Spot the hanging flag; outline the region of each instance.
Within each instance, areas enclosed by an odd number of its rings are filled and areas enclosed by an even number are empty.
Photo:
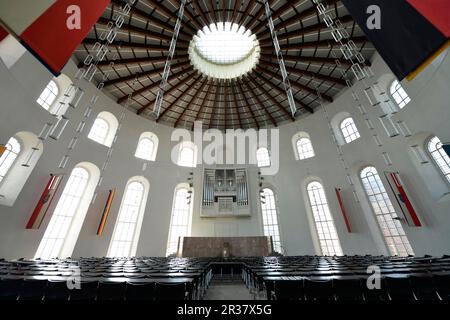
[[[5,38],[7,37],[9,33],[0,25],[0,42]]]
[[[51,174],[50,180],[48,182],[41,196],[39,201],[34,210],[26,226],[26,229],[39,229],[45,216],[46,216],[48,210],[59,187],[63,178],[63,175],[55,175]]]
[[[450,1],[444,0],[342,0],[345,6],[399,80],[406,78],[411,79],[449,45]]]
[[[109,195],[106,202],[102,215],[99,226],[97,231],[97,235],[101,236],[103,233],[104,228],[110,211],[112,203],[114,199],[116,193],[116,189],[113,189],[109,191]]]
[[[43,2],[39,5],[30,4],[29,0],[26,1],[27,5],[31,5],[33,7],[38,6],[34,11],[25,6],[22,11],[18,11],[24,4],[24,0],[19,0],[17,5],[10,0],[6,0],[15,10],[9,9],[5,12],[2,12],[4,4],[0,5],[0,18],[2,22],[6,24],[8,28],[12,30],[26,48],[33,54],[56,76],[57,76],[71,57],[75,50],[87,35],[97,21],[101,16],[110,2],[110,0],[78,0],[36,1]],[[15,19],[11,19],[18,13],[26,12],[25,17],[20,19],[21,23],[17,23]],[[38,17],[28,14],[29,11],[38,12],[42,13]]]
[[[343,202],[341,195],[341,189],[339,188],[335,188],[336,195],[340,206],[341,212],[343,216],[346,227],[348,232],[351,233],[352,231],[351,225],[345,208]]]
[[[417,227],[421,227],[422,224],[406,190],[403,182],[400,177],[400,174],[396,172],[384,172],[387,179],[391,189],[395,195],[398,203],[402,211],[403,215],[407,222],[409,226]]]

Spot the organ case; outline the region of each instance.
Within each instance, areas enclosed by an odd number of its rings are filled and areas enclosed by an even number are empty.
[[[250,216],[250,210],[248,180],[248,174],[246,169],[204,169],[203,180],[203,191],[201,217],[217,217]]]

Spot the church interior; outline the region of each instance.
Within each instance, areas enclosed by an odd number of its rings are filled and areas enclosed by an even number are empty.
[[[0,13],[0,300],[133,301],[263,300],[268,301],[450,301],[450,41],[450,5],[447,1],[387,0],[70,0],[21,1],[1,0]]]

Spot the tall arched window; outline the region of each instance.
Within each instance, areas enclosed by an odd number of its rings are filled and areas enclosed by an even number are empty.
[[[142,177],[139,179],[135,178],[130,180],[126,188],[117,220],[108,252],[108,256],[113,257],[129,257],[135,255],[139,238],[140,231],[142,224],[143,216],[145,209],[148,190],[148,181]]]
[[[311,141],[309,138],[299,138],[296,143],[298,158],[301,160],[311,158],[315,156],[315,155]]]
[[[108,134],[109,129],[109,125],[107,121],[105,119],[101,118],[97,118],[94,123],[89,133],[88,138],[96,142],[104,145]]]
[[[346,143],[349,143],[360,138],[360,135],[353,118],[349,117],[341,121],[340,128],[343,136]]]
[[[398,80],[394,80],[391,85],[390,88],[390,93],[395,102],[400,109],[401,109],[407,105],[411,100],[410,98]]]
[[[0,158],[0,183],[1,183],[14,163],[18,156],[21,150],[21,148],[20,144],[16,138],[15,137],[11,137],[5,146],[7,148],[6,149]]]
[[[331,215],[324,189],[321,183],[315,181],[307,184],[307,189],[309,200],[313,215],[314,222],[320,246],[323,255],[330,256],[343,254],[338,235],[335,226],[334,221]]]
[[[38,99],[37,98],[37,103],[41,105],[44,109],[49,110],[55,101],[59,93],[58,85],[54,82],[56,81],[51,80],[43,91]]]
[[[402,256],[413,255],[414,253],[396,212],[392,204],[376,168],[370,166],[365,168],[361,172],[361,179],[370,203],[389,250],[392,255],[397,255]]]
[[[442,147],[442,143],[438,137],[434,135],[429,141],[427,145],[427,148],[433,159],[435,163],[438,167],[448,182],[450,183],[450,159],[449,157]]]
[[[136,151],[135,156],[138,158],[150,161],[155,161],[158,145],[158,141],[159,143],[157,136],[152,133],[148,132],[144,132],[146,133],[141,134]]]
[[[179,153],[179,159],[178,164],[179,166],[188,167],[194,167],[195,165],[195,151],[193,147],[189,146],[182,146]]]
[[[258,167],[269,167],[271,164],[270,155],[268,149],[264,147],[257,149],[256,158]]]
[[[263,226],[264,236],[271,236],[273,242],[274,250],[279,253],[282,253],[282,249],[280,237],[278,218],[275,196],[273,190],[266,188],[261,191],[260,197],[262,214]]]
[[[175,190],[172,211],[171,220],[169,230],[169,234],[166,253],[167,256],[172,255],[177,253],[179,237],[189,236],[191,232],[192,207],[193,201],[193,192],[188,186],[183,184],[179,186]]]
[[[71,255],[94,192],[100,173],[98,168],[92,164],[84,163],[76,166],[72,171],[47,228],[34,258],[40,258],[44,259],[60,257],[66,257]]]

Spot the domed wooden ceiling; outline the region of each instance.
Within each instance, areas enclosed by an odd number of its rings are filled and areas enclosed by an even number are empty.
[[[272,127],[295,120],[291,115],[266,18],[262,0],[188,0],[166,91],[160,117],[156,120],[151,115],[168,51],[180,2],[173,0],[139,0],[133,7],[104,61],[100,63],[96,78],[99,82],[105,73],[110,73],[104,87],[121,104],[125,103],[128,95],[132,93],[133,103],[129,106],[142,116],[171,126],[192,129],[194,121],[203,121],[204,128],[257,128]],[[297,107],[302,115],[311,114],[319,105],[315,90],[319,89],[325,99],[331,102],[340,91],[346,88],[332,54],[334,50],[344,68],[348,69],[350,65],[342,56],[329,31],[320,19],[312,0],[269,0],[274,22],[294,93]],[[240,78],[229,80],[209,78],[196,70],[190,62],[188,47],[195,34],[205,26],[223,21],[233,22],[250,30],[258,39],[261,51],[259,61],[255,69]],[[363,55],[369,60],[375,50],[339,0],[327,0],[328,3],[344,25]],[[95,42],[123,1],[112,0],[110,5],[74,55],[81,63]],[[114,66],[109,65],[114,60]]]

